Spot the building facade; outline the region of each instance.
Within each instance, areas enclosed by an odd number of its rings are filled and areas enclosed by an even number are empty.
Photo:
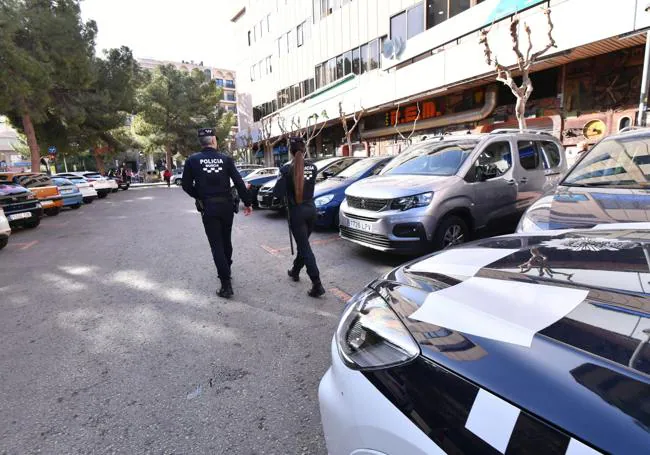
[[[139,59],[138,61],[141,67],[150,70],[163,65],[172,65],[182,71],[192,71],[196,69],[202,72],[220,88],[222,89],[223,95],[220,105],[226,112],[231,112],[235,117],[236,122],[232,129],[233,138],[239,130],[239,118],[238,99],[236,83],[236,72],[231,70],[217,68],[206,66],[201,62],[197,63],[193,61],[188,62],[184,61],[179,62],[148,59]]]
[[[312,142],[312,153],[321,156],[351,153],[365,155],[398,154],[409,143],[428,136],[454,131],[488,132],[492,129],[517,126],[514,110],[515,99],[509,89],[496,81],[494,69],[486,62],[484,46],[480,42],[480,31],[489,29],[488,38],[492,52],[506,67],[517,64],[510,36],[511,17],[517,12],[521,19],[521,50],[528,48],[522,23],[529,24],[534,52],[548,43],[549,26],[543,8],[550,8],[556,46],[543,55],[531,69],[534,92],[526,107],[528,127],[552,131],[569,148],[584,140],[592,144],[605,135],[635,124],[642,80],[645,33],[650,24],[648,2],[637,0],[606,2],[596,9],[591,0],[238,0],[231,17],[237,28],[237,43],[243,60],[237,65],[239,94],[250,99],[253,110],[252,122],[245,125],[260,144],[267,136],[281,137],[311,116],[326,124],[321,134]],[[339,111],[351,125],[351,115],[364,113],[358,129],[353,135],[354,149],[347,151]],[[267,164],[277,161],[278,151],[268,149],[257,153]]]

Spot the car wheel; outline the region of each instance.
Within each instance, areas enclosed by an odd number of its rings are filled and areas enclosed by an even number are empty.
[[[91,198],[84,198],[83,201],[85,204],[91,204],[93,201],[93,199]]]
[[[465,221],[461,218],[454,215],[444,217],[435,232],[433,245],[435,250],[441,250],[446,248],[464,243],[468,240],[469,230]]]
[[[8,242],[8,238],[6,237],[2,237],[4,238],[0,238],[0,250],[7,246]]]
[[[71,208],[71,209],[75,210],[80,209],[81,205],[82,204],[74,204],[76,205],[72,205]]]
[[[112,189],[111,192],[113,193],[117,193],[119,189],[120,188],[115,188],[117,189]]]
[[[23,227],[30,229],[38,227],[40,224],[41,219],[37,216],[35,216],[31,221],[24,223]]]
[[[128,184],[126,185],[122,188],[124,191],[125,191],[129,189],[130,187],[130,185]]]
[[[182,180],[181,179],[177,179],[174,181],[175,185],[180,186],[182,184]]]
[[[107,193],[101,192],[103,193],[98,193],[98,198],[101,199],[105,198],[108,194],[109,193]]]
[[[45,209],[44,212],[46,215],[51,216],[57,216],[60,212],[60,208],[58,207],[54,207],[56,208]]]

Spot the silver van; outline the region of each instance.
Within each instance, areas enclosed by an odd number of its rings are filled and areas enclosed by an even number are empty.
[[[346,191],[346,199],[340,208],[340,230],[342,238],[367,247],[382,251],[417,253],[444,248],[467,241],[475,230],[497,223],[509,222],[514,225],[523,212],[544,193],[554,188],[568,167],[563,147],[553,135],[541,131],[497,130],[491,133],[479,135],[445,136],[414,145],[391,161],[380,175],[351,185]]]

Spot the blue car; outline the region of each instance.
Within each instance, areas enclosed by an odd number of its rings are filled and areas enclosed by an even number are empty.
[[[393,157],[373,157],[364,159],[353,164],[338,174],[316,185],[314,195],[314,199],[317,210],[318,219],[317,217],[316,225],[323,228],[338,227],[339,221],[339,209],[341,204],[345,198],[345,191],[349,186],[358,181],[378,174]]]
[[[63,197],[64,207],[68,207],[75,210],[80,208],[83,203],[83,196],[82,194],[74,183],[67,179],[59,177],[53,177],[52,180],[59,189],[60,194]]]

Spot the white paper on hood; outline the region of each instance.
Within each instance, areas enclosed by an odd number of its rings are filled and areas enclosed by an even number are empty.
[[[518,249],[476,248],[458,248],[448,250],[417,263],[409,268],[410,271],[419,272],[435,273],[447,275],[456,275],[472,277],[477,274],[480,269],[503,258],[519,251]]]
[[[588,296],[588,291],[551,286],[476,277],[472,277],[461,283],[430,294],[420,308],[412,314],[410,318],[449,329],[509,343],[530,347],[535,334],[558,321],[575,309]]]

